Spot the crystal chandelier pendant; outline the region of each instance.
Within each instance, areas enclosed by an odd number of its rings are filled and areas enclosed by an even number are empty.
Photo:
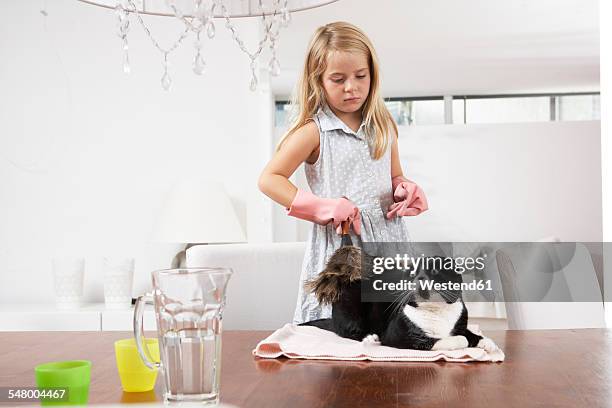
[[[131,70],[129,62],[129,57],[127,51],[126,52],[124,57],[124,61],[123,68],[124,73],[128,74],[132,71]]]
[[[250,64],[251,76],[252,76],[249,88],[251,91],[255,91],[257,88],[258,82],[256,74],[256,60],[257,56],[253,55],[250,56],[251,60]]]
[[[209,20],[206,25],[206,32],[209,39],[213,39],[215,35],[215,28],[214,24],[212,20]]]
[[[116,14],[118,18],[117,26],[118,30],[117,35],[122,39],[123,43],[122,47],[124,52],[123,70],[125,74],[129,74],[130,70],[128,50],[128,43],[127,34],[129,30],[129,20],[128,11],[123,7],[121,3],[118,3],[115,8]]]
[[[128,11],[121,6],[119,3],[115,8],[118,19],[117,24],[117,29],[118,29],[117,33],[118,37],[125,40],[125,38],[127,35],[129,28],[130,21],[129,20]]]
[[[279,76],[281,71],[280,64],[277,58],[273,57],[270,61],[269,66],[269,71],[272,76]]]
[[[203,43],[200,38],[200,31],[198,31],[196,35],[197,37],[194,43],[194,47],[196,51],[196,54],[194,58],[192,66],[193,72],[197,75],[201,75],[205,72],[205,68],[206,64],[201,54],[201,50],[203,47]]]
[[[126,36],[129,29],[129,19],[126,18],[122,20],[118,23],[119,32],[118,30],[117,34],[120,38],[124,38],[125,34]]]
[[[165,73],[161,79],[161,84],[163,88],[165,91],[169,91],[172,83],[172,81],[167,71],[167,70],[163,72]]]
[[[257,76],[252,76],[252,77],[249,88],[252,91],[256,91],[258,85],[258,81],[256,77]]]
[[[165,91],[169,91],[172,83],[172,80],[168,73],[168,59],[167,61],[168,52],[164,52],[164,73],[161,79],[161,84],[163,88]]]
[[[291,20],[291,15],[287,7],[283,7],[281,10],[281,26],[286,27],[290,24]]]
[[[205,72],[206,64],[203,58],[199,52],[195,56],[193,64],[193,70],[196,75],[201,75]]]

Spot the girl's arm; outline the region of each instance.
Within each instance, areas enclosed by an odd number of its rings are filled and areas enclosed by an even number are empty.
[[[263,170],[258,179],[258,187],[263,193],[276,202],[288,209],[296,195],[297,191],[297,187],[288,180],[300,164],[308,159],[319,146],[319,132],[315,123],[311,121],[300,128],[287,138],[281,147],[275,154]]]
[[[401,167],[401,163],[399,157],[398,138],[396,134],[393,138],[391,149],[391,179],[392,179],[398,176],[403,176],[403,172]]]

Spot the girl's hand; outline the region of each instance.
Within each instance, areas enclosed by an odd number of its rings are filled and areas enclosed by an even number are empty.
[[[426,197],[422,189],[415,183],[401,176],[398,176],[392,179],[392,184],[394,192],[394,203],[390,206],[386,215],[386,218],[390,220],[397,216],[416,216],[428,209],[428,205]]]
[[[344,221],[349,221],[349,227],[352,226],[354,231],[357,235],[360,235],[361,219],[360,213],[358,208],[349,200],[345,197],[341,197],[340,199],[339,211],[338,216],[334,218],[333,224],[336,228],[336,233],[342,235],[342,227],[341,223]]]
[[[344,221],[350,221],[356,234],[360,235],[360,218],[359,209],[349,200],[345,197],[331,199],[318,197],[311,193],[300,189],[299,188],[286,215],[314,222],[320,225],[326,225],[332,222],[338,234],[342,234],[341,223]]]

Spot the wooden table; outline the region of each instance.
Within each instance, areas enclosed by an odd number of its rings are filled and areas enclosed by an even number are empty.
[[[221,401],[243,407],[438,407],[597,407],[612,406],[611,390],[612,382],[612,334],[606,329],[583,329],[579,330],[501,331],[488,333],[506,353],[506,361],[502,363],[413,363],[320,361],[285,359],[259,359],[252,356],[251,351],[257,343],[272,332],[266,331],[226,331],[223,335]],[[35,386],[33,367],[40,362],[71,359],[90,359],[93,364],[89,403],[103,403],[161,401],[161,375],[154,391],[139,394],[122,392],[116,368],[113,346],[115,340],[131,336],[128,332],[0,332],[0,386]]]

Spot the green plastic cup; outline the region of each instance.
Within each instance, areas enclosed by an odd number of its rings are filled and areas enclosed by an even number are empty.
[[[63,401],[41,398],[41,405],[76,405],[87,404],[89,391],[90,377],[92,362],[87,360],[74,360],[68,361],[51,362],[42,364],[35,367],[36,382],[37,386],[40,390],[48,388],[66,388],[68,393],[68,398]]]

